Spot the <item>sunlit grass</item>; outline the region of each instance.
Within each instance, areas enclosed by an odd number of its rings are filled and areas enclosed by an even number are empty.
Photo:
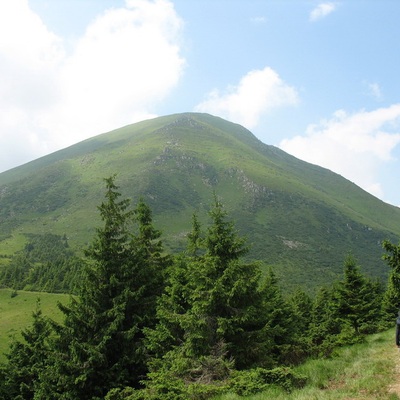
[[[69,299],[70,295],[61,294],[43,293],[35,292],[19,291],[12,297],[13,290],[9,289],[0,289],[0,362],[5,359],[4,353],[6,353],[13,338],[19,338],[22,330],[30,326],[33,320],[31,315],[36,309],[37,298],[40,298],[40,305],[43,315],[47,316],[57,321],[61,321],[62,317],[62,313],[57,306],[58,302],[66,303]]]
[[[305,388],[288,393],[275,387],[261,393],[245,398],[253,400],[322,400],[357,399],[370,400],[385,399],[389,400],[400,399],[397,395],[389,391],[390,386],[398,378],[395,373],[395,364],[400,355],[393,341],[393,330],[368,337],[366,343],[351,346],[338,350],[332,358],[326,359],[311,360],[296,368],[296,372],[308,376],[308,382]],[[233,394],[227,394],[214,400],[238,400],[244,398]]]

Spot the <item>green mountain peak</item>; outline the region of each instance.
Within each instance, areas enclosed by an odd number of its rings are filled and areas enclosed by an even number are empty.
[[[386,238],[396,240],[400,233],[400,210],[377,199],[342,177],[328,170],[302,161],[273,146],[264,144],[245,128],[209,114],[184,113],[160,117],[130,125],[97,136],[0,174],[0,255],[6,256],[22,247],[28,235],[34,233],[53,233],[67,236],[72,247],[80,249],[91,239],[99,222],[97,206],[103,195],[103,179],[117,173],[117,182],[125,196],[137,201],[141,196],[153,210],[155,223],[163,232],[163,239],[168,249],[178,251],[184,247],[186,234],[190,230],[191,216],[195,211],[204,222],[214,193],[221,199],[241,234],[246,236],[251,247],[249,258],[261,260],[266,267],[272,266],[288,285],[300,284],[310,287],[330,282],[342,273],[343,260],[348,252],[352,252],[367,273],[373,276],[383,277],[388,273],[381,259],[381,241]]]

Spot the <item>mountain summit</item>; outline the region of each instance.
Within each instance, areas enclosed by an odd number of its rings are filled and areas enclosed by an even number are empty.
[[[265,268],[272,267],[285,284],[312,287],[330,282],[342,273],[343,258],[351,251],[365,272],[372,276],[383,277],[389,272],[381,260],[382,250],[380,243],[385,238],[396,241],[400,233],[400,210],[379,200],[344,178],[328,170],[302,161],[273,146],[262,143],[249,131],[241,126],[207,114],[185,113],[156,118],[127,126],[92,138],[0,174],[0,255],[5,259],[13,252],[22,248],[29,234],[49,232],[67,236],[71,245],[79,250],[90,240],[100,222],[96,206],[103,200],[104,178],[117,173],[116,181],[124,196],[137,200],[142,197],[153,211],[156,228],[162,229],[165,246],[172,250],[182,250],[186,244],[185,236],[191,228],[191,215],[197,213],[201,221],[206,221],[208,209],[215,194],[221,199],[241,235],[245,235],[251,248],[249,258],[263,261]]]

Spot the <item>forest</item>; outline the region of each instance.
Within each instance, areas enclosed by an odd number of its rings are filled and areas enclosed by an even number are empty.
[[[382,239],[383,257],[390,269],[388,282],[383,283],[364,275],[354,256],[350,254],[343,255],[343,274],[340,280],[311,294],[300,288],[290,293],[282,291],[285,282],[279,282],[272,269],[264,275],[258,262],[243,261],[249,249],[244,238],[240,236],[216,194],[209,212],[209,224],[204,228],[195,214],[192,218],[192,227],[185,250],[178,254],[168,254],[163,247],[161,232],[154,226],[151,209],[142,199],[132,208],[130,199],[122,198],[114,176],[105,179],[105,198],[98,208],[102,222],[83,257],[77,255],[69,248],[67,238],[51,234],[31,236],[23,251],[13,257],[0,273],[0,285],[14,289],[13,296],[21,289],[72,293],[68,305],[59,305],[64,317],[62,323],[55,322],[42,313],[39,301],[30,326],[22,332],[22,339],[14,340],[0,369],[0,397],[6,399],[105,399],[109,400],[204,399],[231,392],[244,396],[263,391],[268,385],[278,385],[289,391],[304,386],[307,378],[295,372],[292,368],[310,358],[329,357],[335,349],[341,346],[363,342],[366,336],[393,327],[400,305],[400,246]]]

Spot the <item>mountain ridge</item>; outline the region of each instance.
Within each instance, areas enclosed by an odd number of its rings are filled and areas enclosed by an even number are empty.
[[[164,233],[166,247],[175,251],[183,249],[193,212],[199,213],[201,221],[206,221],[208,207],[214,193],[220,197],[240,233],[248,237],[251,248],[250,258],[262,260],[267,267],[271,266],[292,285],[303,284],[310,286],[327,283],[343,271],[341,263],[347,252],[352,251],[370,275],[384,278],[387,273],[381,259],[380,241],[387,238],[393,240],[400,235],[400,209],[382,202],[339,175],[328,170],[300,160],[271,145],[264,144],[245,128],[209,114],[185,113],[160,117],[130,125],[91,138],[0,174],[0,255],[9,255],[7,247],[14,250],[22,247],[26,233],[50,232],[67,235],[73,246],[83,248],[93,235],[98,222],[97,206],[103,199],[103,178],[115,174],[123,195],[136,200],[142,196],[153,210],[155,221]]]

